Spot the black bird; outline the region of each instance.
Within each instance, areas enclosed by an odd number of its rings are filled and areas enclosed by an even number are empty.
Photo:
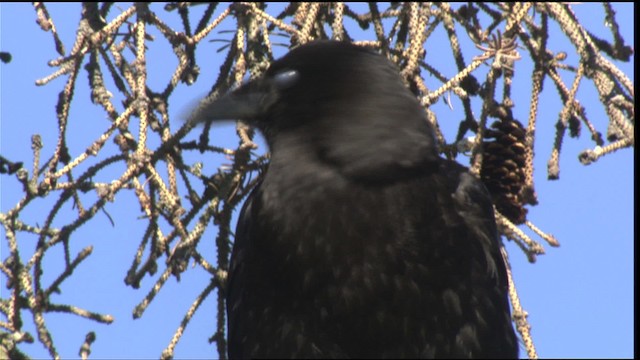
[[[203,102],[191,117],[191,122],[243,118],[264,133],[272,157],[263,179],[247,199],[239,216],[226,293],[228,317],[228,349],[230,358],[276,357],[295,358],[517,358],[518,346],[510,315],[505,266],[499,251],[499,240],[490,197],[485,187],[459,164],[438,157],[434,132],[419,102],[404,85],[394,65],[376,52],[344,42],[320,41],[300,46],[273,63],[265,75],[212,102]]]

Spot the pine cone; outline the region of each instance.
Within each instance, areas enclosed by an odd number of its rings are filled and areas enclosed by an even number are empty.
[[[497,210],[515,224],[525,223],[527,211],[524,207],[524,203],[521,194],[525,179],[524,173],[525,161],[525,131],[523,125],[512,117],[511,110],[500,106],[499,120],[494,122],[489,129],[485,130],[485,140],[483,144],[483,161],[480,175],[482,180],[492,196]]]

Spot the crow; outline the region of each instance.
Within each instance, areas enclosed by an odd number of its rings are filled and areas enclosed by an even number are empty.
[[[438,154],[433,125],[427,120],[424,109],[402,80],[395,66],[381,54],[349,43],[323,40],[301,45],[271,64],[263,77],[251,81],[217,100],[203,101],[190,117],[190,121],[243,119],[263,133],[272,156],[261,181],[247,199],[239,215],[225,293],[228,317],[228,354],[230,358],[518,358],[518,345],[510,314],[507,279],[491,199],[483,184],[456,162],[443,159]]]

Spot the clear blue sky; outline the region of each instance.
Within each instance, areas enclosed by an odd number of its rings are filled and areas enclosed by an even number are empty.
[[[562,150],[560,181],[547,181],[546,167],[561,105],[551,83],[547,80],[537,126],[535,174],[539,205],[529,209],[529,219],[544,230],[553,233],[561,243],[561,248],[546,247],[548,253],[530,265],[514,243],[506,242],[523,306],[528,311],[535,343],[540,357],[591,357],[612,358],[633,356],[634,210],[634,151],[626,148],[589,166],[580,165],[577,158],[581,150],[594,147],[585,128],[580,139],[565,139]],[[92,348],[92,358],[157,358],[168,343],[192,301],[208,283],[210,277],[197,267],[183,274],[181,283],[172,278],[140,320],[132,320],[132,310],[143,298],[156,279],[146,278],[138,291],[125,286],[123,280],[147,222],[138,219],[139,207],[131,194],[122,192],[106,208],[116,224],[113,228],[106,216],[99,214],[71,237],[72,255],[89,245],[94,245],[94,253],[61,288],[62,293],[51,298],[55,303],[69,303],[92,311],[112,314],[116,321],[108,326],[69,315],[49,314],[45,318],[62,358],[76,358],[87,331],[96,331],[97,339]],[[53,152],[57,138],[56,101],[67,77],[62,77],[43,87],[35,87],[35,81],[57,70],[46,65],[56,57],[51,34],[40,31],[32,5],[2,3],[0,7],[0,50],[13,54],[13,62],[0,65],[0,154],[13,161],[24,161],[27,169],[32,168],[31,135],[38,132],[44,138],[43,161]],[[80,72],[72,109],[68,143],[72,157],[79,156],[105,127],[106,115],[90,102],[85,70]],[[176,349],[175,358],[211,358],[218,353],[207,341],[215,329],[215,303],[213,295],[202,305]],[[176,118],[197,98],[206,93],[218,71],[221,54],[214,52],[221,44],[204,42],[199,47],[199,64],[202,70],[199,80],[193,87],[181,85],[171,100],[170,114]],[[161,90],[177,65],[163,39],[158,35],[155,42],[149,43],[149,84],[155,90]],[[80,12],[79,4],[55,4],[48,6],[67,51],[72,47]],[[515,112],[517,118],[526,123],[530,93],[530,62],[525,57],[515,65],[519,76],[514,86]],[[438,67],[447,76],[456,75],[446,37],[439,33],[427,42],[427,62]],[[610,34],[605,27],[601,5],[585,3],[572,6],[581,22],[592,32],[609,40]],[[591,83],[583,79],[579,99],[600,131],[606,132],[607,119]],[[452,110],[440,101],[433,107],[449,141],[453,138],[461,113],[461,103],[454,99]],[[1,175],[1,212],[11,209],[22,196],[21,186],[13,176]],[[634,4],[615,4],[622,35],[628,44],[634,45]],[[22,215],[22,221],[42,225],[55,199],[35,200]],[[45,265],[55,271],[45,274],[45,284],[62,269],[62,249],[54,249],[45,257]],[[237,142],[231,126],[213,128],[211,138],[218,144],[233,146]],[[553,51],[569,50],[568,63],[575,64],[577,59],[561,33],[551,35],[549,46]],[[199,247],[215,263],[213,241],[216,229],[209,229]],[[19,235],[21,256],[30,256],[35,248],[35,237]],[[224,158],[208,159],[193,153],[188,161],[205,161],[205,173],[212,173]],[[48,352],[37,342],[20,348],[34,358],[48,358]],[[66,205],[55,224],[62,225],[74,216],[75,210]],[[8,255],[3,229],[0,234],[0,260],[4,261]],[[633,80],[633,62],[618,66]],[[123,169],[119,168],[94,180],[109,181]],[[6,278],[1,274],[0,296],[7,299]],[[36,337],[31,319],[25,311],[23,321]],[[467,61],[481,52],[464,48]],[[209,37],[230,38],[231,34],[212,33]],[[437,83],[432,77],[427,83],[435,90]],[[152,7],[162,14],[161,4]],[[571,74],[563,78],[570,83]]]

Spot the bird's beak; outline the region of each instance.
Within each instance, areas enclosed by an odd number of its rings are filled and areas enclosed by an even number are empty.
[[[258,118],[267,111],[268,108],[273,102],[274,95],[269,86],[263,79],[256,79],[244,84],[231,92],[216,99],[206,98],[202,100],[193,112],[189,116],[188,121],[197,123],[221,120],[253,120]]]
[[[192,113],[189,117],[188,121],[195,122],[204,122],[218,120],[232,120],[237,119],[249,121],[255,121],[261,119],[279,99],[282,92],[293,87],[298,82],[300,77],[298,71],[294,70],[285,70],[272,75],[252,80],[229,93],[217,99],[205,98]]]

